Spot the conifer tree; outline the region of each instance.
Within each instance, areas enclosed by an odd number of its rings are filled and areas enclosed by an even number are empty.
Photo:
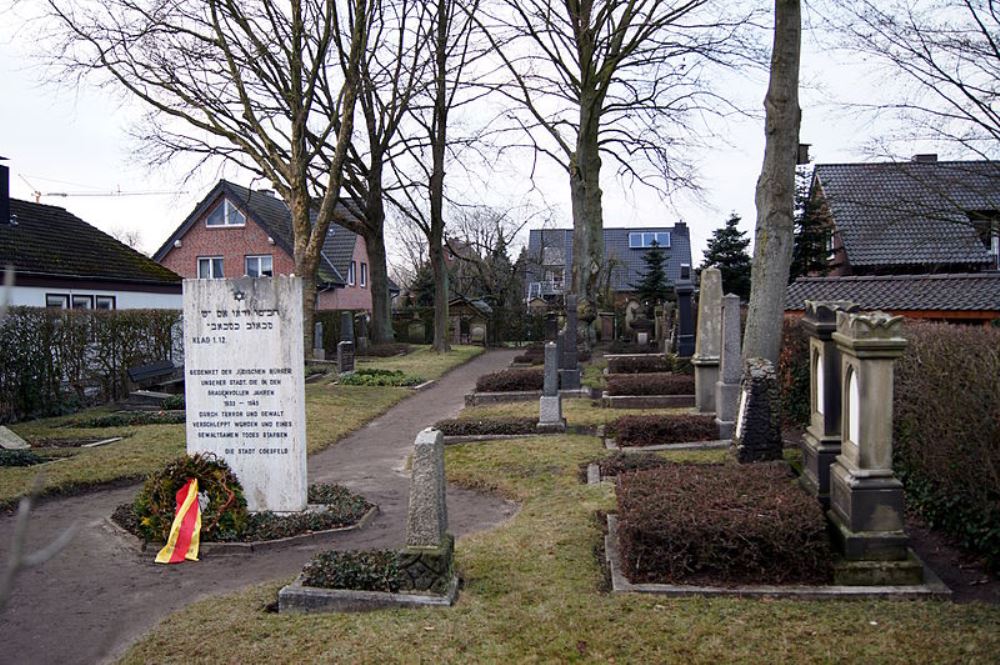
[[[666,277],[665,268],[666,256],[662,248],[654,241],[643,257],[646,269],[640,273],[640,282],[629,285],[635,289],[639,301],[645,304],[648,315],[652,316],[655,306],[669,298],[671,286]]]
[[[796,173],[797,181],[796,185],[793,251],[792,263],[790,268],[789,283],[799,277],[813,274],[826,275],[829,270],[826,246],[829,225],[819,204],[810,198],[811,169]]]
[[[734,293],[744,300],[749,297],[751,281],[751,258],[748,251],[750,241],[745,232],[738,229],[738,225],[742,218],[732,212],[724,227],[715,230],[709,241],[700,270],[709,267],[717,267],[721,273],[724,293]]]

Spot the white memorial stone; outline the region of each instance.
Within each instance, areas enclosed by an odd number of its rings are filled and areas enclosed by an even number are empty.
[[[212,452],[229,464],[242,484],[250,511],[292,512],[306,509],[307,496],[302,307],[302,285],[299,277],[281,276],[272,278],[206,279],[184,279],[185,382],[187,453]]]
[[[25,440],[5,426],[0,426],[0,448],[16,450],[19,449],[27,449],[31,447]]]
[[[856,445],[860,444],[860,398],[859,389],[856,372],[850,372],[848,397],[849,441]]]

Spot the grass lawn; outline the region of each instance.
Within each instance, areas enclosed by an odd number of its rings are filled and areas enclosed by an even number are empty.
[[[359,357],[356,364],[357,368],[375,368],[391,370],[402,370],[405,374],[418,376],[428,380],[438,378],[451,369],[483,353],[485,349],[481,346],[461,345],[453,345],[451,353],[445,354],[434,353],[428,345],[416,346],[408,355],[383,358],[375,358]]]
[[[692,408],[626,409],[613,409],[601,407],[598,402],[589,399],[565,398],[562,402],[563,414],[570,426],[594,426],[608,423],[626,415],[675,415],[695,412]],[[507,417],[521,417],[531,414],[537,414],[539,402],[535,401],[485,405],[465,408],[458,417],[473,419]]]
[[[8,505],[31,489],[35,477],[41,474],[43,479],[42,494],[70,493],[87,487],[121,480],[140,479],[160,469],[185,451],[185,425],[150,425],[85,429],[59,427],[70,421],[111,412],[106,406],[67,416],[30,421],[9,426],[12,430],[29,441],[34,438],[97,438],[126,437],[123,441],[96,448],[38,449],[39,454],[52,457],[68,457],[65,461],[33,467],[0,467],[0,506]],[[412,393],[408,388],[349,386],[332,386],[321,382],[305,386],[308,448],[309,453],[318,452],[360,427]],[[409,370],[410,365],[424,377],[437,376],[483,352],[480,347],[459,347],[456,351],[445,355],[433,354],[424,347],[404,358],[379,359],[370,366]]]
[[[937,601],[901,602],[698,599],[611,595],[602,591],[604,579],[595,550],[602,538],[594,511],[610,509],[614,503],[611,485],[587,486],[577,483],[577,465],[603,453],[595,436],[560,436],[453,446],[446,451],[450,482],[499,493],[522,502],[521,510],[508,524],[458,540],[456,561],[467,582],[456,607],[448,609],[398,610],[353,614],[300,616],[268,613],[265,609],[285,580],[224,597],[201,601],[172,615],[126,654],[125,662],[555,662],[578,661],[654,662],[897,662],[993,662],[1000,645],[1000,608],[974,604],[958,605]]]

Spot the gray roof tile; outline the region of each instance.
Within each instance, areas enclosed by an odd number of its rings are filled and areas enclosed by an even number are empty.
[[[786,299],[786,310],[804,310],[804,300],[848,300],[858,303],[862,308],[887,310],[1000,311],[1000,272],[988,272],[957,274],[820,277],[799,278],[789,286]]]

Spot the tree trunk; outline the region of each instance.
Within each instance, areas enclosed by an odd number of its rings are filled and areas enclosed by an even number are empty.
[[[448,337],[449,309],[448,305],[449,291],[447,266],[445,262],[443,246],[440,241],[432,244],[430,254],[435,283],[434,295],[433,350],[437,352],[447,352],[451,350]]]
[[[744,358],[763,357],[777,363],[780,350],[782,325],[787,284],[792,256],[794,223],[795,170],[801,115],[798,98],[801,27],[801,9],[799,0],[775,0],[775,28],[769,87],[765,99],[766,121],[766,142],[762,171],[757,183],[756,198],[757,217],[750,300],[743,347]]]
[[[371,334],[373,343],[391,342],[394,338],[391,322],[391,306],[388,285],[388,275],[386,265],[386,252],[384,234],[381,229],[377,233],[371,228],[365,237],[368,250],[371,296],[372,294],[372,327]]]
[[[448,278],[443,249],[444,223],[443,216],[443,189],[445,173],[445,151],[447,144],[448,105],[447,74],[449,8],[447,0],[438,0],[437,31],[435,46],[435,86],[434,111],[431,132],[432,170],[429,184],[430,220],[429,249],[435,283],[433,351],[448,352],[450,347],[447,335],[448,319]]]
[[[593,96],[584,94],[581,98],[580,111],[580,125],[575,153],[572,157],[570,167],[570,181],[573,224],[572,288],[581,303],[596,311],[597,279],[604,262],[602,192],[600,186],[601,157],[599,151],[599,110],[603,101]]]

